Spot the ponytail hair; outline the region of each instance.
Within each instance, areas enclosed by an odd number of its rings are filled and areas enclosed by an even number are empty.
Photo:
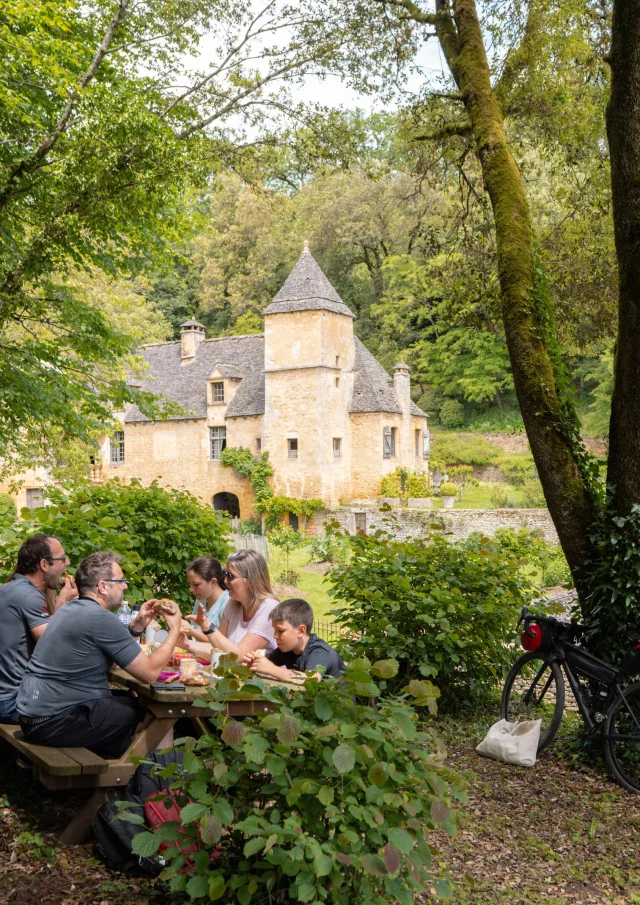
[[[201,578],[209,582],[215,579],[217,583],[222,590],[226,590],[226,585],[224,579],[224,573],[221,563],[216,559],[210,556],[203,555],[194,559],[187,567],[187,572],[193,572]]]

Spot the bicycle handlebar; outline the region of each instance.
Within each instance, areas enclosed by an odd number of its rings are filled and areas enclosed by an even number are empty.
[[[568,623],[562,621],[551,616],[547,616],[530,613],[527,606],[524,606],[521,611],[519,619],[516,628],[517,629],[524,623],[524,632],[528,637],[533,638],[534,636],[529,627],[531,622],[542,623],[553,626],[556,626],[566,631],[570,629],[582,633],[582,626],[578,625],[573,619]]]

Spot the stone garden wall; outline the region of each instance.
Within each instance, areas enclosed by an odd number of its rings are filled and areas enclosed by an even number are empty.
[[[309,519],[306,532],[312,536],[324,533],[324,522],[337,521],[342,529],[355,534],[357,524],[369,531],[379,528],[387,529],[391,527],[395,536],[401,539],[420,536],[429,533],[431,523],[442,523],[446,532],[450,533],[454,540],[465,538],[473,531],[479,531],[487,535],[493,535],[498,528],[507,527],[517,530],[523,527],[542,530],[545,539],[555,544],[559,542],[552,520],[547,509],[464,509],[442,510],[393,509],[389,511],[380,511],[379,506],[355,506],[336,509],[322,510]]]

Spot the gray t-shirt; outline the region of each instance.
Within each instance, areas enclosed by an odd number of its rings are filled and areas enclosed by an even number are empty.
[[[85,702],[109,696],[110,692],[106,673],[113,662],[124,669],[140,654],[141,648],[115,613],[106,610],[96,601],[90,598],[78,598],[67,603],[56,612],[39,642],[22,680],[17,699],[17,710],[22,716],[37,717],[54,715]]]
[[[0,588],[0,701],[14,700],[36,643],[31,633],[32,629],[48,622],[50,616],[42,614],[45,603],[45,597],[25,575],[15,575],[13,579]]]

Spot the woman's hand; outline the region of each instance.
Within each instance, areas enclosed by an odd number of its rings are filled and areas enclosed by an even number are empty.
[[[186,617],[186,619],[197,624],[202,632],[207,632],[210,627],[210,622],[207,617],[205,608],[202,603],[198,603],[198,611],[197,615],[190,615]]]

